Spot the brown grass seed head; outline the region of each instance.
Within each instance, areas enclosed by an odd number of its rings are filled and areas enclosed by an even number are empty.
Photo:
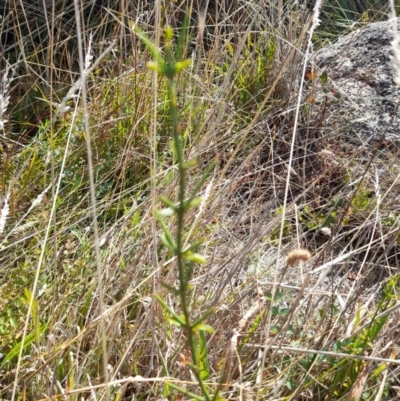
[[[306,262],[311,259],[311,254],[307,249],[303,249],[299,248],[292,251],[287,255],[286,260],[286,264],[289,266],[294,266],[298,264],[300,262]]]

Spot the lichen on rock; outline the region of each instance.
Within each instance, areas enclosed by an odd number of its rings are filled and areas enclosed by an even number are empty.
[[[393,79],[393,69],[391,63],[393,34],[391,29],[393,24],[389,21],[370,24],[341,38],[335,44],[325,47],[314,54],[313,61],[319,71],[326,71],[329,79],[329,86],[333,89],[326,94],[317,96],[314,110],[320,107],[328,107],[327,119],[329,127],[343,130],[342,134],[354,139],[358,138],[364,143],[379,139],[384,134],[387,139],[400,140],[400,126],[399,89]],[[340,101],[331,93],[341,93]]]

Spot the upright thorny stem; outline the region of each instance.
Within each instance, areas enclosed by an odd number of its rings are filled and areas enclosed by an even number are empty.
[[[182,51],[183,35],[186,30],[187,26],[183,30],[176,50],[173,51],[173,30],[168,26],[165,30],[165,58],[159,51],[136,26],[136,31],[155,57],[157,63],[150,63],[151,68],[157,69],[158,73],[167,79],[167,90],[169,101],[169,114],[171,121],[173,143],[172,145],[174,157],[178,168],[178,185],[177,202],[162,197],[163,202],[169,206],[168,212],[159,211],[159,221],[163,229],[162,241],[172,252],[176,258],[178,270],[179,288],[172,288],[167,286],[171,291],[180,298],[183,316],[176,314],[161,297],[155,295],[156,299],[161,303],[173,322],[185,332],[193,363],[187,363],[197,380],[203,396],[196,399],[209,401],[218,399],[218,391],[212,397],[204,380],[207,376],[207,367],[206,354],[199,353],[199,339],[204,347],[206,343],[204,337],[199,333],[213,330],[202,322],[210,315],[211,310],[192,322],[189,304],[190,299],[189,284],[195,263],[204,263],[204,259],[197,252],[198,244],[184,244],[184,217],[186,212],[199,204],[199,198],[196,198],[196,194],[205,180],[212,167],[206,170],[202,177],[196,184],[193,191],[187,196],[186,191],[186,173],[193,163],[186,162],[184,156],[184,145],[179,121],[178,102],[176,90],[175,79],[182,69],[190,65],[191,60],[179,61],[182,57]],[[164,221],[164,217],[171,214],[171,209],[176,218],[176,234],[172,235]],[[187,395],[188,391],[175,385],[172,387]]]
[[[168,83],[168,93],[170,101],[170,106],[169,110],[170,114],[173,133],[173,143],[174,151],[178,164],[178,177],[179,182],[178,191],[178,206],[176,211],[177,217],[176,253],[178,268],[180,288],[180,294],[181,302],[186,324],[186,331],[188,336],[189,344],[192,344],[191,337],[192,332],[190,325],[190,312],[187,303],[187,283],[188,279],[183,258],[182,240],[183,224],[185,209],[184,201],[185,199],[185,171],[181,133],[179,128],[177,98],[174,79],[175,73],[174,63],[171,48],[171,41],[172,37],[168,36],[172,33],[167,27],[166,34],[167,43],[165,47],[167,60],[165,67]],[[197,365],[196,357],[196,353],[192,351],[194,365]]]
[[[166,30],[166,46],[165,44],[166,57],[165,74],[168,80],[168,92],[170,103],[169,109],[173,133],[173,144],[175,156],[178,164],[178,205],[176,210],[177,220],[176,247],[176,251],[179,279],[179,291],[183,314],[185,319],[185,330],[192,357],[193,365],[192,370],[198,381],[206,400],[212,400],[199,372],[198,347],[196,336],[192,322],[188,302],[188,283],[190,279],[191,271],[186,267],[183,246],[184,218],[185,211],[189,208],[185,205],[186,189],[186,173],[187,167],[184,160],[182,137],[179,122],[176,88],[174,80],[176,75],[180,69],[179,63],[174,61],[171,49],[172,43],[172,30],[168,27]]]

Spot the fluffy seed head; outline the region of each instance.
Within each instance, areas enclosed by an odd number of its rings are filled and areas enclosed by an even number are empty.
[[[286,264],[289,266],[294,266],[298,264],[300,262],[306,262],[311,259],[311,254],[307,249],[303,249],[299,248],[292,251],[287,255],[286,260]]]

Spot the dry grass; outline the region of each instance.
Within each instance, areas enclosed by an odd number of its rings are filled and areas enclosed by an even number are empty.
[[[310,100],[319,86],[304,80],[304,54],[311,43],[308,35],[314,16],[291,5],[266,7],[256,1],[209,1],[208,15],[203,15],[195,1],[188,30],[183,35],[184,56],[193,62],[175,78],[184,159],[196,161],[187,169],[185,187],[190,194],[207,167],[215,161],[214,169],[199,190],[203,202],[185,212],[182,233],[161,195],[175,201],[180,186],[176,155],[171,149],[172,136],[167,84],[160,74],[145,67],[154,58],[131,27],[135,24],[165,51],[164,25],[169,24],[178,30],[182,25],[185,5],[172,2],[157,7],[152,2],[123,2],[94,10],[92,24],[85,19],[79,36],[72,4],[63,14],[47,9],[46,24],[28,25],[21,10],[12,32],[16,39],[9,47],[11,71],[3,57],[4,81],[14,71],[13,79],[2,85],[1,117],[3,202],[0,220],[0,350],[4,356],[0,370],[1,399],[104,399],[115,400],[208,399],[198,382],[186,331],[171,323],[172,312],[182,315],[182,299],[170,289],[179,285],[176,255],[159,239],[167,229],[186,246],[200,241],[197,252],[206,258],[206,264],[196,264],[185,297],[193,321],[209,313],[205,322],[214,332],[202,332],[201,370],[207,391],[218,399],[257,400],[399,399],[397,346],[399,291],[399,184],[398,143],[359,144],[333,132],[324,124],[332,106],[318,106]],[[160,209],[165,216],[163,229],[156,215]],[[79,5],[86,19],[91,7]],[[168,308],[155,301],[158,296]]]

